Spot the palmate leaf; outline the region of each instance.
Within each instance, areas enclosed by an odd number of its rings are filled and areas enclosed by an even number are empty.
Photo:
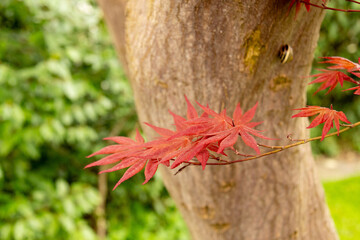
[[[329,89],[326,94],[330,92],[336,87],[339,82],[342,87],[344,81],[355,82],[352,78],[342,72],[338,71],[330,70],[318,69],[324,73],[321,73],[309,76],[310,77],[315,77],[317,78],[308,84],[322,83],[322,85],[316,90],[314,94],[318,93],[318,92],[327,88],[329,88]]]
[[[135,140],[124,137],[110,137],[104,139],[113,141],[117,144],[106,147],[90,155],[90,157],[101,154],[111,154],[99,160],[87,165],[86,167],[114,164],[116,165],[99,173],[103,173],[111,172],[126,168],[128,169],[116,185],[114,189],[124,181],[128,179],[144,169],[145,179],[144,183],[146,183],[153,177],[157,170],[159,165],[162,164],[168,167],[175,168],[184,163],[191,161],[198,161],[204,170],[209,159],[215,157],[211,152],[220,154],[226,156],[225,150],[232,149],[240,136],[243,143],[253,149],[259,154],[260,152],[255,137],[266,139],[270,139],[260,134],[260,131],[253,129],[261,122],[251,122],[256,112],[257,104],[244,114],[238,103],[233,113],[233,118],[226,115],[226,110],[217,113],[207,106],[197,104],[204,112],[199,116],[194,107],[186,97],[185,98],[187,105],[187,118],[182,117],[169,111],[173,118],[176,131],[158,127],[147,124],[161,136],[151,141],[145,142],[143,138],[137,130]]]
[[[345,58],[341,57],[321,57],[327,60],[319,63],[326,63],[333,64],[333,66],[330,66],[325,69],[318,69],[323,73],[315,74],[308,77],[315,77],[317,78],[308,84],[322,83],[322,85],[316,90],[315,94],[324,89],[329,88],[326,94],[330,92],[336,87],[339,82],[342,88],[344,81],[346,81],[357,84],[357,82],[351,77],[344,73],[338,70],[345,70],[350,73],[358,77],[360,74],[357,72],[355,72],[360,70],[360,64],[355,63]]]
[[[321,141],[323,140],[330,129],[333,128],[333,124],[334,122],[339,136],[340,125],[339,120],[344,121],[342,122],[350,123],[344,113],[340,111],[333,110],[333,107],[328,108],[316,106],[308,106],[304,108],[294,109],[295,110],[300,110],[300,112],[292,116],[292,118],[299,117],[306,117],[313,116],[319,114],[315,118],[307,128],[312,128],[317,126],[323,123],[325,123],[323,128]]]

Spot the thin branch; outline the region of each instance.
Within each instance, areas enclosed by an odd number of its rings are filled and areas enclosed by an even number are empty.
[[[196,163],[194,162],[189,162],[187,163],[178,170],[174,175],[176,175],[182,171],[187,167],[191,165],[194,165]]]
[[[283,146],[272,146],[261,144],[258,143],[258,147],[259,146],[271,149],[283,149]]]
[[[357,123],[353,124],[340,124],[340,126],[345,127],[347,127],[352,128],[356,126],[355,124]]]
[[[353,0],[347,0],[345,1],[352,2],[358,4],[360,4],[360,2]]]
[[[290,144],[283,146],[273,146],[273,149],[276,149],[262,154],[255,155],[251,157],[226,162],[208,163],[205,165],[226,165],[233,164],[235,163],[248,161],[271,155],[282,151],[286,149],[292,148],[312,141],[318,140],[322,138],[322,136],[318,136],[318,137],[300,140],[295,140],[298,142],[291,144]],[[347,125],[347,127],[343,129],[338,132],[330,133],[332,134],[328,134],[323,138],[327,138],[344,132],[349,130],[350,129],[360,125],[360,122],[358,122],[353,124]],[[190,165],[200,166],[202,164],[199,162],[188,162],[186,166],[186,167]],[[268,146],[266,147],[270,147],[272,146]]]
[[[305,139],[294,139],[292,138],[292,134],[288,134],[290,135],[287,135],[287,139],[289,139],[291,141],[305,141]]]
[[[232,150],[234,151],[236,155],[246,157],[252,157],[256,155],[251,155],[243,154],[239,152],[235,149]]]

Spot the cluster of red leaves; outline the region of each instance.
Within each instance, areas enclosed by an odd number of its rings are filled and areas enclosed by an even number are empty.
[[[290,10],[295,4],[296,8],[296,14],[298,13],[300,9],[302,4],[306,6],[307,11],[310,11],[310,6],[311,8],[310,2],[311,4],[310,0],[291,0],[289,7]],[[322,0],[323,4],[326,4],[327,0]]]
[[[335,125],[339,136],[339,130],[340,125],[339,120],[344,121],[342,122],[350,123],[344,113],[340,111],[333,110],[332,104],[329,110],[329,108],[328,108],[316,106],[308,106],[304,108],[296,109],[293,110],[300,110],[300,112],[292,116],[292,118],[299,117],[308,117],[313,116],[318,114],[307,128],[312,128],[317,126],[323,123],[325,123],[323,128],[321,141],[323,140],[330,129],[333,128],[333,122],[335,122]]]
[[[108,146],[88,156],[89,157],[101,154],[111,154],[103,158],[86,166],[85,168],[102,165],[117,164],[107,170],[101,172],[112,172],[129,167],[129,168],[115,186],[114,189],[120,184],[142,170],[145,166],[145,184],[153,177],[160,164],[173,168],[177,168],[180,164],[189,162],[195,157],[195,161],[199,161],[204,169],[209,158],[217,159],[212,153],[217,153],[226,156],[224,150],[229,149],[234,149],[233,145],[237,142],[239,135],[245,144],[255,150],[258,155],[260,153],[258,145],[253,136],[259,137],[265,139],[271,139],[262,135],[259,130],[253,129],[262,122],[251,122],[255,114],[257,104],[244,114],[238,103],[234,111],[232,118],[226,115],[226,110],[217,113],[208,107],[198,104],[204,112],[199,116],[194,107],[185,96],[187,104],[187,119],[170,112],[173,117],[174,123],[176,127],[176,131],[154,126],[146,123],[161,136],[146,143],[138,131],[136,135],[135,141],[126,137],[109,137],[104,140],[111,140],[118,144]]]
[[[339,82],[342,88],[344,81],[348,81],[357,85],[356,87],[345,90],[345,91],[352,90],[357,90],[353,93],[360,96],[360,82],[355,80],[340,70],[342,70],[355,76],[360,78],[360,64],[351,61],[345,58],[339,57],[322,57],[327,60],[319,63],[328,63],[333,65],[324,69],[319,69],[323,73],[316,74],[309,77],[315,77],[317,78],[308,84],[323,83],[317,90],[314,94],[329,87],[327,94],[335,88]],[[359,60],[360,63],[360,57]]]
[[[322,90],[329,88],[326,94],[330,92],[336,87],[339,82],[342,87],[345,80],[346,81],[357,84],[356,87],[345,90],[356,90],[354,94],[360,95],[360,84],[351,77],[339,70],[342,70],[355,76],[360,77],[360,64],[351,61],[345,58],[339,57],[322,57],[327,60],[319,63],[334,64],[324,69],[318,69],[323,73],[316,74],[309,77],[315,77],[317,78],[308,84],[322,83],[320,87],[316,90],[314,94],[315,94]],[[350,123],[343,112],[333,110],[333,107],[328,108],[316,106],[309,106],[304,108],[296,109],[301,111],[297,114],[293,115],[292,118],[297,117],[308,117],[313,116],[318,114],[307,128],[312,128],[324,123],[321,141],[322,141],[330,129],[334,126],[333,124],[334,122],[339,135],[339,129],[340,125],[339,120],[344,121],[342,122]],[[360,63],[360,57],[359,60]]]

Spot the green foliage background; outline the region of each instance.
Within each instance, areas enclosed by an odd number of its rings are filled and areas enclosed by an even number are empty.
[[[0,0],[0,239],[96,239],[95,226],[97,216],[94,210],[99,203],[98,180],[97,169],[83,170],[84,166],[91,161],[84,157],[106,144],[100,139],[110,135],[131,135],[137,121],[130,87],[125,78],[104,25],[100,11],[93,0]],[[146,186],[139,184],[141,175],[108,194],[107,214],[109,239],[180,239],[187,235],[183,222],[158,177]],[[120,174],[109,174],[109,186],[113,186],[119,178]]]
[[[95,226],[98,217],[95,210],[100,200],[97,187],[98,177],[96,169],[82,170],[89,161],[85,156],[105,145],[101,138],[111,135],[131,136],[137,123],[131,89],[125,78],[104,25],[101,13],[93,0],[0,0],[0,239],[96,239]],[[144,186],[140,184],[143,176],[137,176],[108,194],[106,214],[109,239],[188,239],[189,236],[184,223],[158,177]],[[322,31],[317,56],[341,55],[355,61],[360,31],[360,18],[350,18],[345,14],[328,12]],[[327,106],[332,102],[336,102],[334,107],[343,109],[351,120],[360,119],[360,103],[350,92],[321,97],[312,98],[310,104]],[[315,151],[330,154],[336,154],[337,140],[333,142],[313,145]],[[352,133],[344,137],[351,147],[360,150],[357,144],[360,135]],[[108,184],[110,189],[116,183],[121,173],[108,174]]]
[[[316,69],[328,67],[329,65],[318,63],[322,61],[319,57],[330,56],[339,56],[344,57],[354,62],[358,62],[360,55],[360,17],[359,13],[347,13],[332,11],[327,11],[326,16],[322,24],[318,46],[316,50],[313,66],[313,74],[320,73]],[[323,90],[314,96],[313,94],[321,84],[310,85],[308,92],[308,104],[328,107],[332,104],[335,110],[343,111],[351,122],[357,122],[360,118],[360,100],[359,96],[353,94],[354,91],[341,91],[355,86],[346,82],[343,88],[337,86],[334,91],[326,95],[327,90]],[[335,156],[342,151],[360,151],[360,129],[356,128],[341,135],[337,138],[329,138],[321,142],[312,142],[312,149],[315,154],[325,154],[329,156]],[[329,6],[342,9],[360,9],[360,5],[342,0],[330,1]],[[321,126],[311,130],[311,136],[321,136],[322,126]]]

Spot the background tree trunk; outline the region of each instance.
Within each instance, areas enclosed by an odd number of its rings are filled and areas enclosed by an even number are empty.
[[[170,127],[172,121],[167,109],[185,115],[186,104],[183,95],[218,110],[225,108],[232,111],[238,101],[246,111],[258,101],[259,106],[255,121],[266,120],[259,128],[266,130],[265,135],[283,140],[271,141],[271,145],[287,143],[286,137],[290,132],[297,138],[307,138],[306,121],[301,119],[291,119],[292,109],[305,106],[307,80],[302,77],[309,74],[323,14],[319,9],[313,9],[308,13],[302,9],[295,20],[294,10],[287,16],[289,1],[283,0],[188,0],[184,1],[166,0],[132,0],[127,2],[122,0],[99,0],[109,27],[115,39],[116,45],[132,84],[138,113],[141,122],[145,121],[159,126]],[[266,158],[228,166],[208,166],[204,172],[198,167],[189,167],[176,176],[168,169],[162,169],[163,178],[166,186],[188,224],[193,239],[235,239],[258,240],[286,239],[327,240],[338,239],[334,226],[325,203],[323,189],[317,176],[309,145],[304,145]],[[294,49],[294,61],[282,65],[277,55],[282,44],[289,44]],[[143,128],[149,138],[155,135],[147,126]],[[243,151],[250,151],[240,143],[238,148]]]

